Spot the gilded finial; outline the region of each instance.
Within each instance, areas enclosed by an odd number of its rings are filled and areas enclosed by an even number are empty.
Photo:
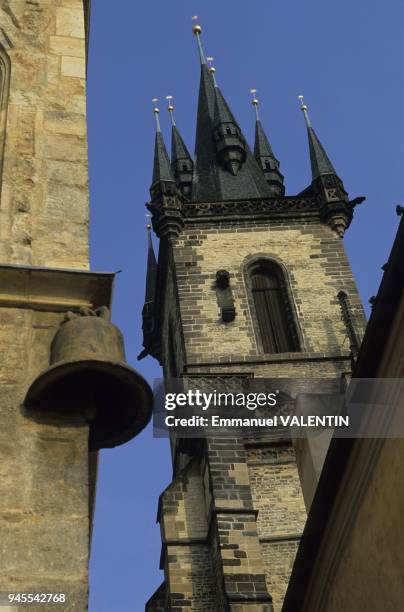
[[[173,100],[173,96],[169,95],[167,95],[166,98],[168,105],[167,109],[170,115],[172,125],[174,126],[176,125],[174,115],[174,109]]]
[[[259,114],[258,109],[259,101],[256,96],[257,93],[257,89],[254,88],[250,90],[252,97],[252,98],[251,102],[254,107],[255,110],[256,120],[259,121]]]
[[[152,101],[154,106],[153,107],[153,113],[155,117],[156,125],[157,132],[161,132],[161,128],[159,119],[159,115],[160,111],[156,104],[157,104],[158,100],[158,98],[153,98]]]
[[[214,61],[214,57],[210,56],[211,57],[207,57],[206,59],[209,64],[209,72],[211,73],[212,77],[215,87],[217,87],[216,76],[215,77],[216,70],[212,63]]]
[[[300,102],[300,107],[304,115],[307,127],[310,128],[312,127],[310,119],[308,113],[308,108],[304,101],[304,96],[302,95],[298,95],[298,98]]]
[[[193,28],[193,31],[195,35],[199,35],[202,33],[202,29],[200,25],[199,24],[195,24]],[[195,14],[192,18],[193,21],[199,20],[199,17],[196,15]]]
[[[202,45],[201,38],[202,29],[200,25],[196,23],[193,27],[193,32],[197,38],[198,48],[201,64],[206,64],[206,61]],[[196,15],[195,14],[192,18],[193,22],[194,21],[198,20],[200,18]]]
[[[150,232],[151,228],[152,230],[151,219],[151,215],[150,213],[146,213],[145,216],[147,221],[146,228],[150,234]]]

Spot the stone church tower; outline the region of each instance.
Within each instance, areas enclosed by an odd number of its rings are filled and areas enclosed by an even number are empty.
[[[306,106],[302,104],[307,127],[313,182],[298,195],[286,196],[280,166],[256,110],[255,146],[252,152],[217,83],[213,69],[208,67],[202,47],[200,26],[195,26],[201,65],[195,153],[191,158],[173,118],[171,160],[167,153],[160,128],[158,112],[155,108],[157,129],[150,204],[153,228],[160,240],[158,263],[150,239],[146,299],[143,315],[144,347],[143,356],[149,353],[162,363],[165,377],[185,377],[197,385],[201,377],[323,379],[333,389],[349,371],[366,321],[341,238],[352,221],[354,207],[363,199],[351,200],[310,123]],[[289,436],[274,440],[269,433],[267,437],[195,440],[172,439],[173,481],[160,496],[158,514],[162,539],[161,567],[164,571],[164,582],[146,604],[146,611],[280,611],[306,516],[305,468],[297,465],[295,448]]]
[[[89,272],[88,239],[89,206],[88,201],[86,118],[86,31],[88,0],[5,0],[0,6],[0,446],[0,592],[49,593],[66,595],[66,602],[59,610],[87,611],[87,575],[98,449],[129,441],[147,422],[151,411],[151,392],[144,380],[125,364],[121,332],[108,320],[114,274]],[[23,610],[57,609],[45,603],[18,607]]]

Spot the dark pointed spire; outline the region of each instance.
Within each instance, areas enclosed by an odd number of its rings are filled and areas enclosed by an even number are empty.
[[[153,304],[155,299],[156,286],[157,274],[157,262],[153,246],[151,235],[151,226],[149,223],[146,227],[148,236],[148,246],[147,269],[146,285],[145,296],[145,307],[149,304]]]
[[[312,180],[316,179],[320,176],[328,174],[332,174],[337,175],[337,174],[326,152],[318,138],[312,126],[308,113],[308,109],[303,100],[303,96],[299,95],[299,99],[301,103],[301,109],[304,115],[308,134],[309,145],[311,164],[312,176]]]
[[[314,131],[308,114],[307,107],[303,100],[303,96],[298,96],[300,102],[300,106],[304,116],[308,134],[312,174],[312,182],[310,187],[304,191],[308,191],[316,196],[319,205],[320,219],[326,223],[341,237],[349,226],[353,216],[353,209],[356,201],[350,202],[349,198],[342,181],[337,174],[328,156]]]
[[[164,181],[175,181],[171,171],[170,160],[166,148],[161,130],[159,118],[159,109],[154,106],[153,112],[155,117],[156,125],[155,147],[154,154],[154,159],[152,183],[152,188],[157,183]],[[154,99],[155,103],[158,100]]]
[[[157,263],[152,242],[151,233],[151,225],[147,224],[148,242],[147,272],[146,277],[145,300],[142,312],[143,345],[144,349],[139,355],[138,359],[143,359],[146,355],[151,354],[152,346],[154,338],[155,324],[155,302],[157,282]]]
[[[194,29],[198,44],[199,55],[201,62],[201,78],[199,96],[195,151],[195,168],[192,197],[193,201],[208,201],[266,197],[270,197],[271,192],[252,154],[237,122],[234,117],[216,82],[214,69],[207,66],[206,60],[201,41],[201,27],[197,24]]]
[[[280,164],[274,154],[261,122],[259,115],[258,106],[259,102],[255,95],[257,90],[253,89],[250,91],[253,95],[252,103],[254,107],[256,119],[255,132],[255,136],[254,155],[258,163],[264,174],[266,180],[274,196],[283,196],[285,191],[283,182],[284,178],[279,169]]]
[[[189,198],[191,193],[193,174],[193,161],[185,144],[177,127],[174,116],[173,96],[166,96],[166,98],[169,102],[168,111],[170,115],[172,126],[171,159],[171,168],[178,186],[183,194],[184,195]]]

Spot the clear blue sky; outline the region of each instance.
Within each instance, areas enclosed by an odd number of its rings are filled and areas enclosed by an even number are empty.
[[[125,335],[128,361],[150,380],[160,375],[158,364],[150,358],[136,363],[141,346],[141,311],[143,301],[146,251],[145,208],[151,176],[154,133],[151,98],[161,98],[163,128],[169,145],[169,122],[164,110],[165,94],[175,95],[177,123],[189,148],[193,150],[199,77],[198,58],[190,20],[195,13],[201,17],[206,54],[214,56],[219,83],[247,138],[251,141],[254,127],[249,89],[256,86],[261,104],[261,117],[285,176],[287,194],[299,193],[310,181],[308,147],[302,115],[298,108],[297,94],[305,94],[313,125],[352,198],[366,194],[367,200],[357,211],[345,243],[364,303],[377,291],[381,276],[380,266],[386,261],[398,224],[394,206],[404,201],[403,167],[404,153],[403,122],[404,79],[403,73],[404,9],[403,0],[389,0],[388,5],[377,0],[341,0],[337,3],[321,0],[257,0],[208,1],[92,0],[88,93],[88,106],[91,206],[91,249],[93,270],[121,271],[116,282],[113,317]],[[159,494],[170,481],[171,471],[167,440],[153,440],[150,427],[137,438],[123,447],[102,452],[92,553],[90,612],[139,612],[163,578],[159,571],[160,537],[155,521]]]

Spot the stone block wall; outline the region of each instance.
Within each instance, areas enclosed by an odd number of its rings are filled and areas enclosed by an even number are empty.
[[[77,269],[88,269],[88,199],[85,72],[86,60],[83,0],[8,0],[0,6],[0,53],[8,78],[3,80],[0,139],[2,162],[0,217],[0,262]]]
[[[364,325],[364,315],[357,290],[341,239],[327,226],[317,221],[293,221],[286,222],[237,222],[224,225],[212,222],[208,225],[190,223],[176,241],[174,248],[180,308],[188,361],[201,363],[214,357],[215,362],[241,360],[261,354],[251,311],[252,304],[248,294],[245,277],[248,264],[256,257],[272,258],[284,266],[301,343],[302,354],[331,355],[350,351],[337,297],[338,291],[345,290],[351,303],[357,330],[362,333]],[[230,282],[236,306],[236,320],[231,323],[223,323],[220,317],[215,288],[215,275],[218,268],[230,271]]]
[[[35,415],[22,405],[30,383],[49,366],[51,344],[67,310],[109,304],[109,291],[104,292],[105,301],[96,304],[94,285],[103,284],[101,279],[92,277],[93,288],[83,287],[79,275],[54,269],[88,270],[88,198],[85,77],[86,49],[83,0],[6,0],[0,3],[0,390],[0,591],[66,592],[68,598],[64,610],[83,612],[87,609],[89,537],[96,462],[88,454],[88,426],[82,418]],[[36,272],[33,267],[51,268]],[[28,609],[45,609],[39,605]]]
[[[39,419],[26,411],[22,404],[29,384],[38,374],[48,367],[51,342],[64,314],[3,307],[0,311],[0,478],[1,485],[0,504],[0,591],[69,592],[69,602],[65,610],[87,610],[87,569],[90,525],[89,504],[88,427],[81,419]]]
[[[247,463],[254,508],[258,511],[257,526],[266,573],[267,587],[272,596],[274,612],[280,612],[300,539],[306,519],[306,512],[293,448],[290,442],[285,441],[277,443],[265,443],[259,444],[249,443],[247,447]]]

